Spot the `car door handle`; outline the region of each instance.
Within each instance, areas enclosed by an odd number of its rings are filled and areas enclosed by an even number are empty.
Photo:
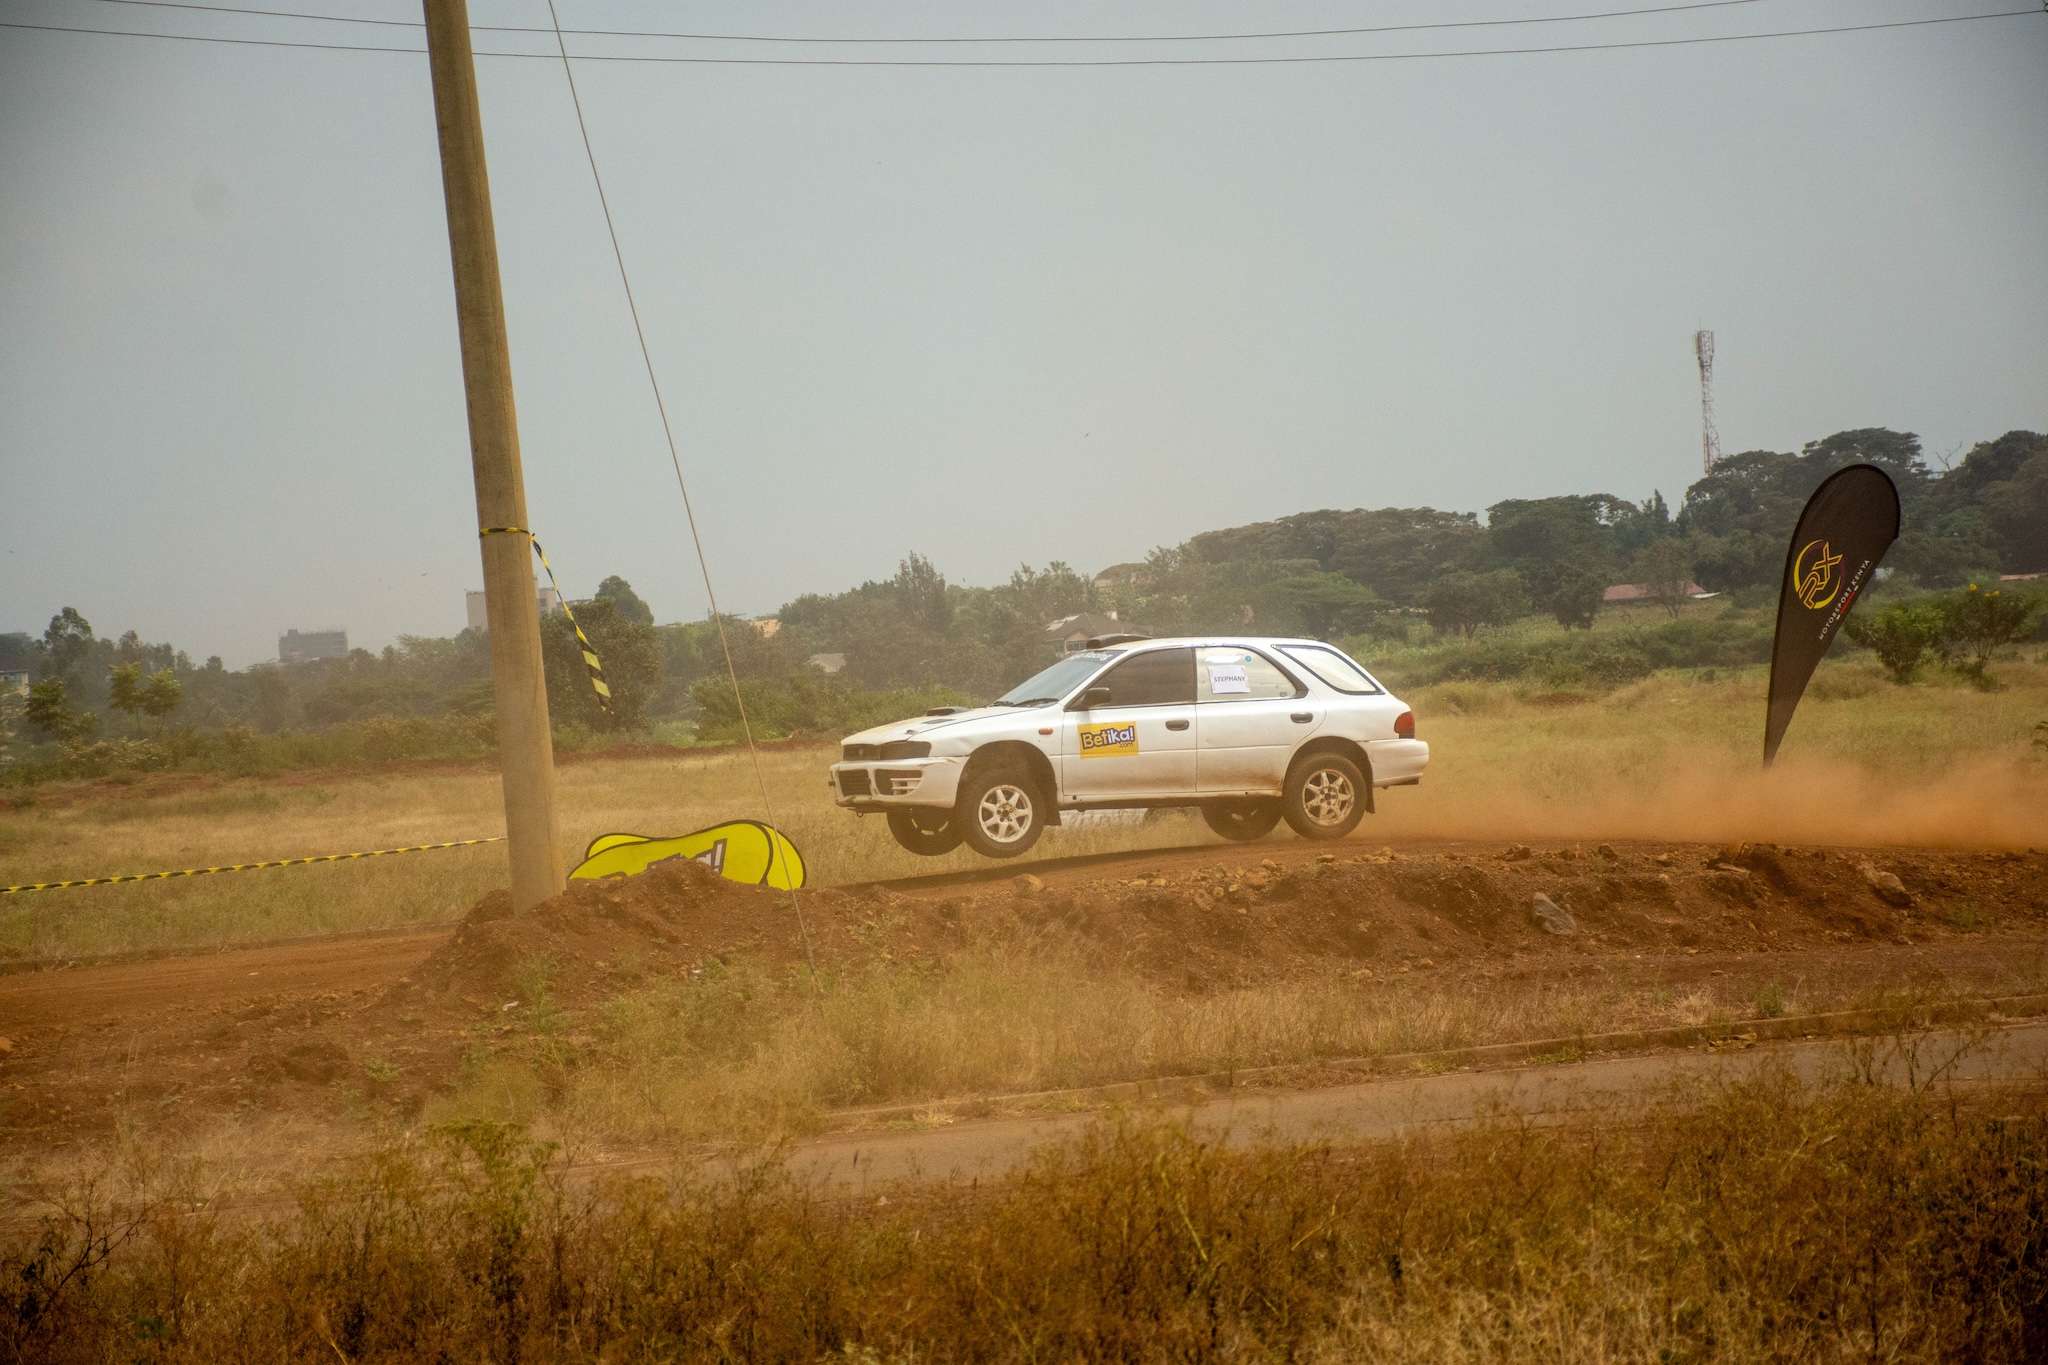
[[[1167,720],[1164,727],[1170,731],[1184,731],[1188,729],[1190,722],[1184,718],[1176,720]]]
[[[1312,721],[1314,717],[1312,712],[1295,712],[1291,714],[1291,720],[1296,723],[1308,723]]]

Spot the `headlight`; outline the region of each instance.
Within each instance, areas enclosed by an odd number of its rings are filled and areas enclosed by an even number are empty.
[[[879,758],[886,760],[918,759],[929,757],[931,752],[931,743],[922,741],[893,741],[880,746]]]

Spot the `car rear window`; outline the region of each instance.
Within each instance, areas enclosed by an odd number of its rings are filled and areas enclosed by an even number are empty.
[[[1358,665],[1347,656],[1329,646],[1311,645],[1282,645],[1278,648],[1286,656],[1311,672],[1327,685],[1338,691],[1355,695],[1371,695],[1383,693],[1383,689]]]

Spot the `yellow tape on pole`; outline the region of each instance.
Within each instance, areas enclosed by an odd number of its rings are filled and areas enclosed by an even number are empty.
[[[561,590],[541,545],[530,530],[520,527],[487,527],[480,530],[479,535],[504,534],[524,535],[528,538],[546,573],[578,642],[600,708],[608,714],[611,710],[611,692],[604,678],[601,663],[594,646],[575,619],[567,597]]]
[[[443,842],[358,852],[318,855],[258,862],[49,882],[0,886],[0,895],[191,877],[371,858],[490,844],[504,841],[505,836]]]

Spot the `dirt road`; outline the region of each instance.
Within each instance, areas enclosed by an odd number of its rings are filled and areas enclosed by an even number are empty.
[[[1393,1136],[1417,1128],[1468,1123],[1498,1115],[1546,1123],[1640,1109],[1675,1097],[1688,1085],[1733,1082],[1774,1068],[1810,1083],[1852,1074],[1892,1083],[2048,1083],[2048,1023],[2028,1023],[1990,1032],[1944,1031],[1870,1045],[1822,1041],[1768,1045],[1735,1052],[1696,1051],[1386,1080],[1315,1090],[1231,1095],[1197,1104],[1149,1106],[1145,1114],[1187,1124],[1193,1132],[1239,1145],[1259,1142],[1356,1141]],[[830,1137],[799,1145],[789,1154],[790,1169],[808,1178],[843,1185],[995,1177],[1022,1165],[1037,1151],[1075,1136],[1102,1117],[1093,1112],[963,1123],[934,1130]]]

